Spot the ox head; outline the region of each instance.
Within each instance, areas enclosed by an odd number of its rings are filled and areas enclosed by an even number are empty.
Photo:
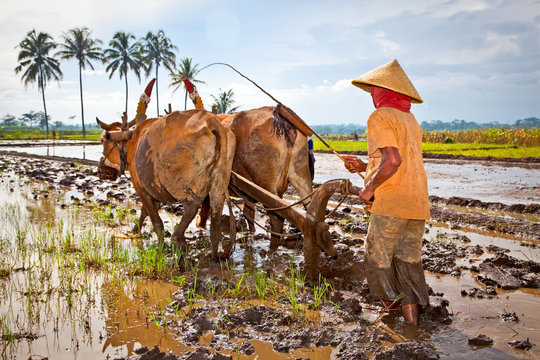
[[[96,118],[97,123],[104,131],[101,136],[101,142],[103,146],[103,154],[98,166],[98,174],[101,180],[116,180],[124,171],[127,165],[127,143],[131,138],[134,132],[130,128],[143,122],[146,118],[146,109],[150,101],[150,97],[155,80],[156,79],[152,79],[141,96],[138,104],[136,117],[128,123],[126,113],[123,114],[122,123],[118,122],[107,124]]]

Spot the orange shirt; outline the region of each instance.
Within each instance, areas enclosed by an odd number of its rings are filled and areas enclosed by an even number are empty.
[[[368,154],[369,158],[365,178],[366,183],[374,175],[381,161],[381,148],[388,147],[397,147],[402,160],[401,164],[396,173],[375,190],[375,199],[369,212],[379,215],[409,219],[426,220],[430,219],[429,200],[427,185],[427,177],[423,166],[421,129],[413,114],[388,107],[381,107],[373,112],[367,122]]]

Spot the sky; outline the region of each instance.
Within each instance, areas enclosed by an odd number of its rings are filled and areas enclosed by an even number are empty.
[[[14,1],[0,0],[0,43],[4,45],[0,55],[0,118],[7,114],[18,117],[27,111],[43,111],[42,99],[36,84],[25,86],[14,70],[17,65],[18,45],[32,29],[50,34],[56,42],[62,42],[62,34],[71,28],[87,26],[92,32],[92,36],[103,41],[102,48],[107,48],[114,34],[119,31],[132,32],[138,40],[148,32],[162,30],[177,48],[177,59],[189,57],[200,69],[216,61],[230,64],[281,102],[291,108],[310,125],[335,124],[365,124],[374,108],[369,94],[351,84],[351,80],[394,59],[398,60],[424,100],[424,104],[413,104],[412,111],[419,122],[440,120],[447,122],[456,119],[481,123],[491,122],[508,123],[528,117],[540,117],[540,0],[411,0],[407,1],[321,0],[228,1],[210,0],[153,0],[149,1],[103,0],[38,0]],[[94,123],[96,116],[106,122],[118,121],[125,105],[125,84],[116,72],[110,79],[104,64],[93,62],[95,70],[86,69],[83,74],[83,87],[85,123]],[[206,84],[196,85],[207,110],[220,91],[234,90],[236,104],[242,110],[275,105],[273,100],[227,66],[211,66],[201,71],[197,78]],[[63,80],[49,82],[45,91],[47,110],[52,119],[69,125],[80,124],[81,118],[78,67],[75,60],[62,60]],[[184,90],[171,88],[168,71],[161,66],[159,80],[159,106],[164,110],[169,102],[174,110],[184,110]],[[138,79],[131,72],[128,76],[128,116],[133,117],[139,97],[151,77]],[[150,117],[157,115],[154,97],[147,112]],[[188,99],[188,109],[194,106]]]

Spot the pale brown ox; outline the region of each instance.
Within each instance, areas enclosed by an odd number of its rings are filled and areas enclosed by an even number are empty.
[[[235,149],[235,137],[231,130],[221,124],[216,116],[203,110],[193,110],[181,112],[177,111],[162,117],[142,121],[133,131],[121,131],[121,123],[106,124],[98,120],[98,124],[105,130],[102,136],[105,160],[100,161],[101,173],[109,174],[108,178],[115,178],[122,167],[121,149],[123,144],[127,145],[125,160],[134,187],[142,202],[141,219],[150,216],[154,229],[161,243],[164,238],[164,225],[157,212],[161,203],[182,203],[184,211],[179,225],[172,235],[172,240],[178,246],[185,248],[184,232],[195,216],[204,199],[208,196],[210,200],[211,214],[211,225],[210,234],[213,258],[218,258],[218,247],[221,236],[220,230],[222,209],[227,195],[227,191]],[[228,256],[232,247],[232,240],[223,255]]]
[[[232,130],[236,138],[236,150],[233,163],[233,171],[259,186],[282,198],[290,183],[302,199],[312,192],[312,182],[309,167],[307,137],[286,120],[277,115],[274,107],[262,107],[257,109],[248,110],[229,115],[223,114],[218,115],[222,120],[223,124]],[[270,212],[269,215],[272,235],[269,249],[274,250],[278,248],[280,237],[276,234],[282,232],[283,226],[283,219]],[[246,198],[244,213],[253,232],[254,205]],[[205,203],[201,212],[201,224],[204,225],[207,212]]]

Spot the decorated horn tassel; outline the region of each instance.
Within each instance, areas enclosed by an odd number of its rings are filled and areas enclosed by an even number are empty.
[[[182,76],[182,79],[185,85],[188,92],[190,98],[193,102],[195,106],[196,109],[204,109],[204,106],[201,97],[200,97],[196,88],[185,76]]]
[[[151,95],[154,84],[156,80],[154,77],[148,84],[145,90],[142,94],[137,105],[136,122],[137,126],[139,124],[146,119],[146,110],[149,103],[151,99]]]

